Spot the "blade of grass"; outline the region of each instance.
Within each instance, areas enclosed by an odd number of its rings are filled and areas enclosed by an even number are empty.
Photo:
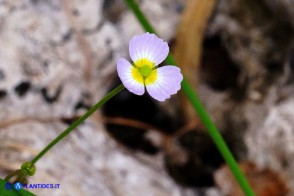
[[[198,96],[185,78],[182,83],[182,89],[185,94],[195,110],[198,113],[199,117],[207,129],[209,134],[213,140],[223,157],[227,163],[231,171],[242,189],[247,196],[253,196],[255,195],[252,189],[244,175],[238,165],[236,161],[224,140],[209,115],[205,109]],[[154,29],[149,22],[143,13],[140,9],[137,3],[133,0],[125,0],[125,2],[129,8],[133,11],[134,14],[145,30],[150,33],[156,33]],[[167,59],[165,60],[168,64],[173,65],[177,65],[172,55],[168,55]]]

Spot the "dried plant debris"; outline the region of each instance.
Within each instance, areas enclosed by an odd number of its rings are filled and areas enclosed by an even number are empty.
[[[289,193],[286,181],[281,177],[279,173],[269,169],[260,169],[256,167],[257,166],[250,162],[244,162],[240,164],[241,168],[253,189],[256,195],[257,196],[285,196]],[[225,195],[232,196],[241,196],[245,195],[237,183],[234,177],[231,172],[227,166],[222,166],[222,168],[218,170],[215,174],[215,180],[218,185]]]
[[[183,73],[191,84],[194,89],[198,89],[197,88],[199,77],[200,63],[202,52],[202,45],[203,39],[208,22],[216,3],[215,0],[204,1],[198,0],[189,0],[183,13],[179,25],[177,29],[177,33],[175,38],[172,52],[174,55],[176,61],[181,68]],[[181,98],[181,108],[184,118],[182,119],[186,122],[188,122],[195,119],[195,113],[185,98]]]
[[[175,58],[177,62],[182,68],[185,75],[194,87],[196,87],[198,82],[198,75],[200,63],[200,59],[202,52],[202,43],[204,34],[210,17],[216,3],[215,0],[206,1],[192,0],[188,1],[185,9],[182,15],[179,25],[177,29],[177,33],[175,38],[173,51]]]

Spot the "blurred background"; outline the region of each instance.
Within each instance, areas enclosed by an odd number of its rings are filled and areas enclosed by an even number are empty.
[[[168,42],[172,53],[183,72],[197,92],[257,194],[263,196],[273,196],[294,195],[294,35],[294,0],[140,0],[138,3],[162,39]],[[30,160],[54,138],[110,90],[120,84],[116,70],[116,60],[121,57],[129,58],[128,44],[132,36],[145,32],[122,0],[0,0],[0,174],[1,178],[20,167],[22,163]],[[183,94],[179,93],[166,102],[157,102],[147,95],[135,96],[125,90],[107,103],[37,163],[37,173],[29,179],[29,183],[48,184],[60,184],[60,189],[36,189],[31,191],[38,195],[59,195],[146,196],[202,196],[243,195],[205,129]]]

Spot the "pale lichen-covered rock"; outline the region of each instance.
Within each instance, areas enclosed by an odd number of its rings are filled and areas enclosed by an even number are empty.
[[[0,173],[3,178],[10,172],[19,168],[22,162],[28,161],[69,125],[61,119],[74,117],[84,112],[85,108],[75,109],[80,102],[86,104],[93,104],[103,96],[115,78],[116,59],[128,55],[128,42],[131,36],[142,32],[141,27],[132,23],[138,23],[130,17],[122,17],[118,24],[114,24],[108,21],[103,17],[102,10],[103,1],[88,0],[84,1],[52,1],[34,0],[30,1],[0,1],[0,8],[0,70],[2,74],[0,85],[0,89],[7,94],[0,98]],[[181,188],[167,175],[164,168],[162,154],[155,156],[148,156],[124,149],[106,133],[100,117],[96,114],[78,128],[37,163],[37,171],[35,176],[29,178],[29,183],[47,183],[60,184],[60,189],[52,190],[37,189],[31,191],[39,195],[98,195],[192,195],[193,191]],[[172,9],[163,7],[160,2],[154,1],[150,4],[145,0],[142,7],[150,12],[158,12],[157,17],[150,15],[151,22],[159,22],[158,26],[165,39],[171,38],[179,15]],[[123,14],[131,16],[130,12],[125,10]],[[162,17],[167,14],[172,17]]]
[[[292,194],[294,189],[294,178],[293,174],[294,168],[293,162],[294,148],[294,133],[293,126],[294,128],[293,119],[294,115],[292,109],[294,107],[294,103],[293,99],[287,99],[274,106],[270,109],[266,115],[264,120],[258,131],[251,130],[246,137],[247,141],[250,158],[256,162],[260,167],[267,168],[265,167],[272,168],[280,173],[287,181]]]

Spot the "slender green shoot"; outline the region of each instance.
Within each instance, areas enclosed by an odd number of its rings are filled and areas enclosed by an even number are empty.
[[[66,129],[57,137],[51,142],[35,157],[31,160],[32,165],[33,165],[42,157],[53,147],[60,141],[64,138],[70,133],[78,126],[82,123],[91,115],[100,107],[109,100],[113,97],[120,92],[126,88],[121,84],[106,95],[98,102],[93,106],[82,116],[76,121],[72,124]]]

